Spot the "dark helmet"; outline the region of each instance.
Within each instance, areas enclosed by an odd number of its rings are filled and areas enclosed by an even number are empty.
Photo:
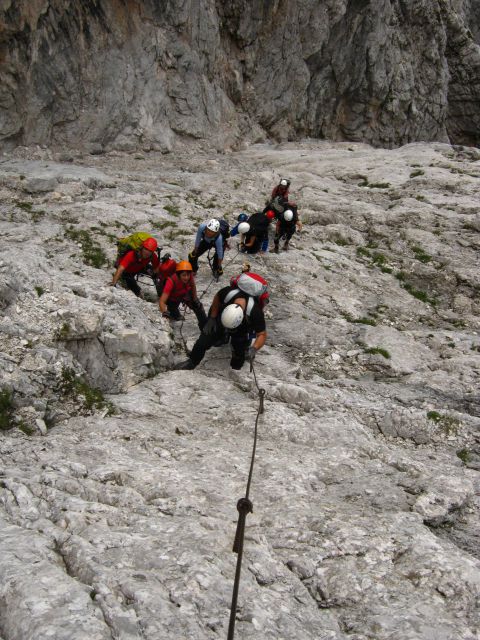
[[[245,213],[240,213],[237,218],[238,222],[244,222],[248,220],[248,215]]]

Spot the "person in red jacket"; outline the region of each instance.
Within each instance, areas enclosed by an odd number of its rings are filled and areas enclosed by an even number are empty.
[[[287,178],[282,178],[277,186],[272,190],[271,201],[272,201],[278,196],[280,196],[287,201],[289,197],[289,192],[290,180],[286,179]]]
[[[207,319],[203,305],[198,298],[192,265],[187,261],[180,261],[177,265],[175,274],[167,278],[161,295],[159,299],[159,307],[163,317],[174,320],[181,320],[179,309],[180,302],[184,304],[193,310],[196,316],[201,331]]]
[[[274,210],[276,215],[282,214],[289,206],[289,195],[290,179],[282,178],[277,186],[272,191],[271,198],[267,200],[265,208],[262,212],[266,213],[270,209]]]
[[[127,288],[133,292],[137,297],[143,298],[143,293],[136,280],[135,276],[140,273],[150,275],[156,285],[160,266],[160,261],[156,252],[158,244],[154,238],[150,237],[143,242],[141,249],[137,251],[131,250],[120,258],[117,269],[109,285],[116,286],[117,282],[121,279]],[[151,266],[151,272],[148,271]]]

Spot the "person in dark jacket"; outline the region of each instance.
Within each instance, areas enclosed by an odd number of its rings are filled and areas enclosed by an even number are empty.
[[[207,321],[191,352],[188,360],[177,365],[175,369],[194,369],[202,360],[207,350],[229,337],[231,344],[232,354],[230,362],[232,369],[241,369],[247,357],[252,363],[258,350],[262,348],[267,338],[266,326],[264,313],[256,299],[233,287],[225,287],[218,291],[212,302]],[[256,333],[253,345],[251,345],[251,336],[252,332]]]
[[[302,228],[302,224],[299,219],[297,209],[295,206],[290,209],[285,210],[282,214],[277,214],[276,232],[275,232],[273,252],[278,253],[280,241],[283,237],[284,241],[283,250],[287,251],[288,249],[290,240],[297,228],[300,232]]]
[[[275,212],[268,210],[265,212],[258,212],[252,215],[248,220],[250,228],[244,237],[244,242],[240,246],[240,250],[244,253],[253,254],[262,251],[266,251],[268,247],[268,232],[269,226],[275,217]]]

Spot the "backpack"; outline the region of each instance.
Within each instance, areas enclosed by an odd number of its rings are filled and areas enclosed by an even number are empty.
[[[170,254],[166,254],[160,259],[159,274],[159,278],[165,279],[172,276],[176,273],[176,268],[177,264],[176,261],[171,258]]]
[[[136,251],[140,250],[144,241],[153,236],[146,232],[137,232],[122,238],[118,238],[117,243],[117,260],[121,259],[125,254],[132,250]]]
[[[278,195],[272,199],[270,205],[274,210],[277,214],[283,213],[286,208],[288,204],[288,201],[284,196]]]
[[[222,220],[218,221],[220,222],[220,233],[223,237],[224,241],[226,241],[230,236],[230,226],[228,222],[222,219]]]
[[[248,218],[248,222],[250,225],[250,235],[255,235],[259,240],[263,239],[268,232],[269,225],[269,221],[266,217],[265,212],[260,211],[253,214]]]
[[[225,296],[224,303],[227,304],[240,292],[248,294],[248,300],[246,310],[246,316],[249,317],[255,301],[257,301],[262,310],[269,301],[268,282],[261,276],[252,272],[246,272],[231,278],[230,283],[232,290]]]

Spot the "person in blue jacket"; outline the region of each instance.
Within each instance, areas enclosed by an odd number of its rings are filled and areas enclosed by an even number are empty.
[[[247,221],[249,216],[245,213],[240,213],[237,218],[237,224],[232,228],[230,233],[231,237],[233,237],[240,234],[239,227],[240,224]]]
[[[223,274],[222,261],[223,261],[226,239],[221,231],[221,224],[219,220],[215,219],[211,219],[207,222],[201,223],[197,231],[194,248],[189,254],[188,259],[195,273],[198,271],[198,258],[204,253],[214,246],[215,254],[213,259],[212,268],[214,275],[219,276]]]

